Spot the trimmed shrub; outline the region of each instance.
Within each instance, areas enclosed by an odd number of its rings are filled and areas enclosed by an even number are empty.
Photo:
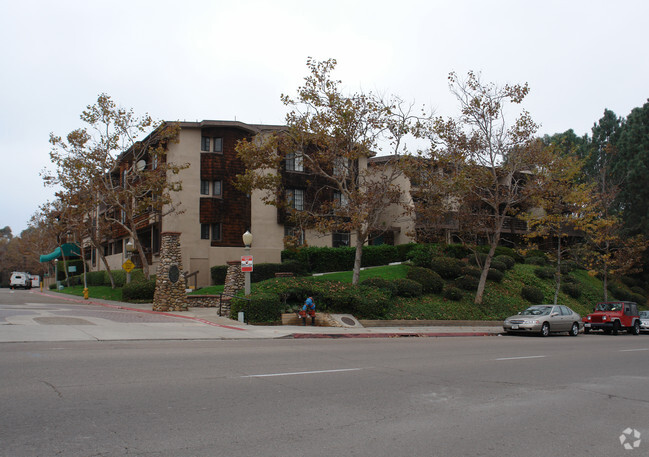
[[[534,257],[526,257],[525,259],[525,263],[528,264],[534,265],[543,266],[547,265],[547,261],[544,257],[540,257],[536,256]]]
[[[504,277],[504,273],[500,270],[494,268],[490,268],[488,272],[487,279],[497,282],[501,282]]]
[[[408,260],[410,257],[410,253],[416,246],[420,246],[416,243],[407,243],[409,244],[396,245],[398,258],[397,261],[401,261],[402,262]]]
[[[472,265],[480,267],[484,266],[487,257],[487,253],[477,252],[470,255],[468,260],[470,265]]]
[[[348,287],[338,291],[333,292],[322,300],[327,300],[329,308],[335,311],[354,314],[357,318],[381,319],[392,309],[392,303],[387,292],[365,286],[360,286],[356,287]]]
[[[563,283],[561,286],[561,290],[565,293],[573,298],[578,299],[581,295],[581,289],[579,285],[574,283]]]
[[[449,300],[456,301],[458,301],[462,299],[463,295],[462,291],[459,289],[455,287],[447,287],[443,292],[443,297]]]
[[[542,291],[538,288],[533,286],[523,286],[521,293],[522,298],[526,299],[533,304],[541,304],[544,299],[544,295]]]
[[[471,276],[462,276],[455,281],[456,286],[463,290],[470,291],[477,291],[479,283],[479,279]]]
[[[544,259],[546,259],[546,253],[543,251],[537,249],[533,249],[526,252],[525,259],[535,257],[540,257]]]
[[[462,275],[467,276],[478,278],[481,276],[482,272],[483,271],[479,268],[474,266],[466,265],[462,268]]]
[[[396,279],[392,281],[397,287],[397,295],[401,297],[416,297],[422,295],[423,291],[423,288],[421,284],[413,280],[409,279]]]
[[[490,265],[490,269],[495,269],[500,271],[503,272],[507,270],[507,267],[505,263],[494,260],[493,260]]]
[[[127,301],[152,301],[153,299],[155,288],[155,280],[150,280],[148,281],[133,281],[123,286],[122,291],[122,300]]]
[[[570,275],[562,275],[561,280],[564,283],[575,284],[580,282],[574,277]]]
[[[435,257],[431,259],[430,268],[437,273],[444,279],[454,279],[462,275],[462,270],[466,264],[462,260],[446,257]]]
[[[212,285],[220,285],[225,284],[225,281],[227,273],[228,265],[217,265],[210,268],[211,275]]]
[[[56,290],[57,285],[55,282],[51,284],[49,286],[50,291],[51,290]]]
[[[542,268],[535,268],[534,271],[535,276],[536,276],[541,279],[553,279],[555,275],[555,270],[552,268],[546,268],[540,267]]]
[[[578,264],[575,262],[571,260],[566,260],[561,262],[560,266],[560,270],[562,274],[567,274],[577,269],[578,269]]]
[[[640,305],[644,305],[647,304],[647,299],[645,296],[638,294],[634,293],[630,293],[630,301],[633,301]]]
[[[247,322],[258,323],[274,322],[280,320],[283,306],[278,295],[274,293],[257,293],[250,296],[250,301],[237,297],[233,298],[231,302],[231,316],[237,316],[238,312],[243,311]]]
[[[646,300],[647,294],[647,293],[642,287],[638,286],[632,286],[631,289],[632,292],[639,295],[643,296]]]
[[[616,299],[624,301],[632,301],[632,293],[623,287],[618,284],[611,284],[608,286],[608,290]]]
[[[383,278],[376,277],[366,279],[360,283],[360,285],[377,289],[384,291],[391,297],[396,296],[398,291],[396,284],[392,281],[387,280]]]
[[[470,256],[472,253],[471,249],[464,245],[460,244],[450,244],[442,246],[442,250],[446,257],[452,257],[458,259],[462,259]]]
[[[109,285],[110,282],[105,271],[94,271],[86,273],[86,279],[88,286],[105,286],[107,281]]]
[[[631,289],[635,286],[636,286],[640,285],[636,279],[629,276],[623,276],[619,278],[621,282],[629,288]]]
[[[496,255],[493,260],[504,264],[506,269],[508,270],[514,267],[515,263],[516,263],[514,257],[507,255]]]
[[[411,267],[408,271],[407,278],[415,281],[422,285],[423,293],[432,293],[439,294],[443,289],[444,283],[440,275],[427,268],[417,267]]]
[[[432,259],[434,254],[434,250],[431,245],[419,244],[409,250],[408,259],[416,266],[430,268]]]
[[[384,245],[368,246],[364,246],[361,261],[361,266],[364,267],[386,265],[390,263],[398,261],[399,255],[397,247],[392,245],[382,244]]]

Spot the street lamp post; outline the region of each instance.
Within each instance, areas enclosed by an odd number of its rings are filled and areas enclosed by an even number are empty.
[[[250,250],[253,238],[253,235],[247,230],[242,237],[244,243],[245,249],[245,253],[246,257],[250,257]],[[250,272],[246,270],[245,275],[245,292],[246,296],[250,295],[251,291],[251,287]]]
[[[58,258],[55,258],[54,261],[55,269],[55,273],[54,277],[55,277],[56,290],[58,291],[60,287],[59,285],[58,276]]]

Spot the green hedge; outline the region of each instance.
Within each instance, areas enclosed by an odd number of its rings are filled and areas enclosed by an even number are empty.
[[[437,273],[444,279],[454,279],[462,275],[462,271],[466,264],[462,261],[458,259],[446,257],[434,257],[431,261],[430,268]]]
[[[442,252],[448,257],[452,257],[457,259],[461,259],[466,258],[471,256],[472,250],[468,247],[464,245],[460,244],[449,244],[441,246]]]
[[[129,302],[130,301],[152,301],[154,296],[155,286],[155,280],[140,280],[138,281],[133,281],[123,286],[122,291],[122,300]]]
[[[392,310],[393,302],[389,293],[380,289],[364,285],[354,286],[350,284],[333,281],[298,278],[275,278],[257,284],[253,291],[253,296],[259,293],[274,293],[279,297],[283,310],[289,310],[301,307],[307,297],[312,296],[316,304],[316,311],[325,312],[329,311],[354,314],[356,317],[378,319],[385,317]]]
[[[283,310],[283,305],[278,294],[272,293],[257,293],[250,296],[250,301],[242,298],[233,298],[231,302],[231,309],[230,314],[232,318],[237,318],[238,312],[243,311],[245,315],[245,321],[253,323],[265,323],[278,321],[281,317]]]
[[[260,282],[275,277],[275,273],[284,272],[291,272],[298,276],[304,276],[309,274],[308,266],[296,260],[288,260],[281,263],[263,263],[255,264],[251,276],[251,283]],[[228,266],[226,265],[211,266],[210,272],[213,285],[220,285],[224,284],[226,279]]]
[[[523,286],[521,293],[522,298],[526,299],[533,304],[539,304],[543,303],[544,299],[544,295],[541,289],[533,286]]]
[[[581,289],[579,285],[574,283],[566,282],[568,283],[563,283],[561,286],[561,290],[565,293],[573,298],[578,299],[581,295]]]
[[[455,285],[459,288],[468,291],[477,291],[479,283],[479,279],[471,276],[462,276],[455,281]]]
[[[439,294],[443,290],[444,282],[440,275],[427,268],[413,266],[408,270],[407,279],[413,280],[422,285],[423,293],[432,293]]]
[[[548,267],[540,267],[534,269],[534,273],[538,278],[543,279],[553,279],[555,276],[555,272],[554,268]]]
[[[393,282],[397,287],[397,295],[401,297],[415,297],[423,295],[423,288],[421,284],[413,280],[404,278],[402,278],[393,280]]]
[[[497,282],[501,282],[502,281],[504,277],[504,273],[500,270],[494,268],[490,268],[488,271],[487,279]]]
[[[318,273],[324,272],[348,271],[353,269],[355,254],[355,247],[349,247],[331,248],[329,247],[306,247],[295,250],[286,250],[282,251],[282,261],[296,260],[303,264],[309,271]],[[401,249],[391,245],[380,245],[376,246],[364,246],[361,264],[362,267],[385,265],[390,263],[399,261],[401,256],[408,252],[413,246]]]
[[[390,295],[391,297],[396,296],[398,292],[396,284],[392,281],[379,277],[372,277],[364,280],[359,284],[365,286],[370,287],[384,291]]]
[[[459,289],[456,287],[446,287],[443,293],[443,297],[449,300],[455,301],[459,301],[461,300],[463,296],[463,292]]]

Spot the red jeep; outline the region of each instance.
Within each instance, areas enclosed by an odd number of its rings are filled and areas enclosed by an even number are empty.
[[[584,323],[584,332],[588,334],[590,330],[603,330],[605,333],[617,335],[620,330],[626,330],[634,335],[640,334],[640,319],[636,302],[618,301],[616,302],[606,302],[598,303],[593,312],[582,319]]]

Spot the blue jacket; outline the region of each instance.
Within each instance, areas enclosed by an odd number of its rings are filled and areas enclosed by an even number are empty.
[[[311,298],[309,296],[305,302],[305,303],[302,309],[304,311],[311,310],[315,310],[315,304]]]

